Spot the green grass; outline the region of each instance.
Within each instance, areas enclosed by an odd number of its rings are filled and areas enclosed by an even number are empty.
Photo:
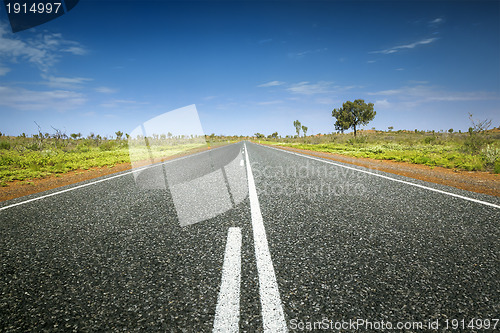
[[[62,139],[46,138],[40,140],[34,137],[12,137],[0,136],[0,187],[8,186],[8,183],[16,180],[24,181],[51,176],[59,177],[66,172],[79,169],[86,170],[96,167],[111,167],[117,164],[131,162],[166,157],[185,152],[198,147],[212,147],[238,141],[245,138],[236,136],[230,137],[220,137],[213,135],[206,137],[207,142],[188,139],[175,141],[162,141],[149,138],[150,149],[132,140],[129,147],[127,140],[91,139]],[[361,133],[356,139],[350,134],[333,134],[295,138],[261,139],[259,142],[357,157],[367,157],[376,159],[400,161],[410,163],[427,165],[431,167],[439,166],[454,169],[473,171],[488,171],[500,174],[500,133],[496,132],[472,136],[467,133],[445,133],[405,132],[389,132]]]
[[[294,138],[271,140],[260,140],[264,143],[286,146],[302,149],[339,154],[356,157],[363,157],[384,160],[390,160],[416,164],[421,164],[433,167],[438,166],[453,169],[472,171],[489,171],[500,174],[500,141],[498,135],[486,135],[480,138],[480,146],[475,145],[476,151],[469,150],[470,144],[468,134],[428,133],[411,133],[407,132],[397,133],[383,132],[362,135],[355,139],[349,134],[333,134],[320,137]]]
[[[46,139],[42,145],[35,144],[33,138],[15,137],[8,137],[2,136],[0,140],[0,187],[8,186],[8,182],[30,180],[54,175],[56,177],[69,171],[80,169],[87,170],[96,167],[111,167],[121,163],[130,163],[129,146],[125,140],[119,141],[106,140],[102,142],[96,142],[88,139],[68,140],[64,145],[51,139]],[[133,161],[146,160],[152,158],[163,158],[201,147],[206,146],[203,142],[192,142],[186,141],[179,144],[161,144],[152,142],[150,150],[144,146],[137,146],[131,147]]]
[[[73,151],[66,152],[61,150],[52,150],[21,152],[9,150],[10,151],[0,151],[0,178],[4,182],[9,182],[15,180],[20,180],[40,178],[54,174],[65,173],[72,170],[87,168],[107,166],[112,164],[129,162],[128,154],[128,150],[123,148],[111,151],[100,151],[97,147],[85,152]]]

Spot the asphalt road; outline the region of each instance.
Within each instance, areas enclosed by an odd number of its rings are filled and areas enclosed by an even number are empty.
[[[149,331],[182,332],[239,331],[243,332],[332,331],[342,323],[341,331],[382,332],[381,323],[416,322],[438,322],[440,331],[455,324],[457,331],[489,331],[500,316],[500,199],[380,172],[277,150],[246,142],[235,144],[140,170],[134,173],[128,172],[0,203],[0,332],[47,331]],[[490,328],[460,327],[473,319],[490,320]],[[439,331],[426,326],[416,327],[392,331],[418,332]],[[356,320],[362,326],[344,326]]]

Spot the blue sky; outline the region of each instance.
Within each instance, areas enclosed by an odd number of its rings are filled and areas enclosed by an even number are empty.
[[[294,134],[293,121],[297,119],[310,128],[308,134],[333,132],[334,128],[330,110],[340,107],[344,101],[360,98],[375,103],[376,118],[364,128],[439,130],[465,130],[469,127],[468,112],[473,113],[475,119],[492,119],[494,127],[500,125],[500,2],[496,1],[306,1],[203,1],[187,2],[152,1],[82,0],[73,10],[59,18],[33,29],[12,34],[4,7],[0,9],[0,132],[12,135],[37,133],[36,121],[44,132],[53,132],[51,126],[70,133],[112,135],[118,130],[129,132],[139,124],[168,111],[195,104],[205,133],[248,135],[258,132],[269,134],[275,131],[282,135]]]

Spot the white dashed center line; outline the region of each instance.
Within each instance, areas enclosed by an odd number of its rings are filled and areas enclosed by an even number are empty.
[[[241,228],[229,228],[222,272],[222,280],[216,310],[213,332],[239,332],[240,305],[240,293],[241,271],[241,247],[242,241]]]

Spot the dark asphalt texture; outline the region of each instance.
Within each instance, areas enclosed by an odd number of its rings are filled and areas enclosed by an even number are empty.
[[[499,209],[346,169],[246,142],[286,320],[306,321],[363,319],[393,321],[445,319],[499,318],[500,310]],[[240,328],[242,332],[262,332],[262,323],[249,202],[248,197],[239,203],[231,196],[233,207],[217,216],[181,228],[170,190],[145,188],[136,185],[132,174],[123,176],[0,211],[0,332],[51,331],[126,331],[211,332],[221,278],[228,227],[241,227],[243,235]],[[163,168],[171,186],[203,176],[239,158],[243,142],[166,164]],[[391,175],[389,176],[498,204],[497,198]],[[1,203],[2,207],[27,199],[22,198]]]

